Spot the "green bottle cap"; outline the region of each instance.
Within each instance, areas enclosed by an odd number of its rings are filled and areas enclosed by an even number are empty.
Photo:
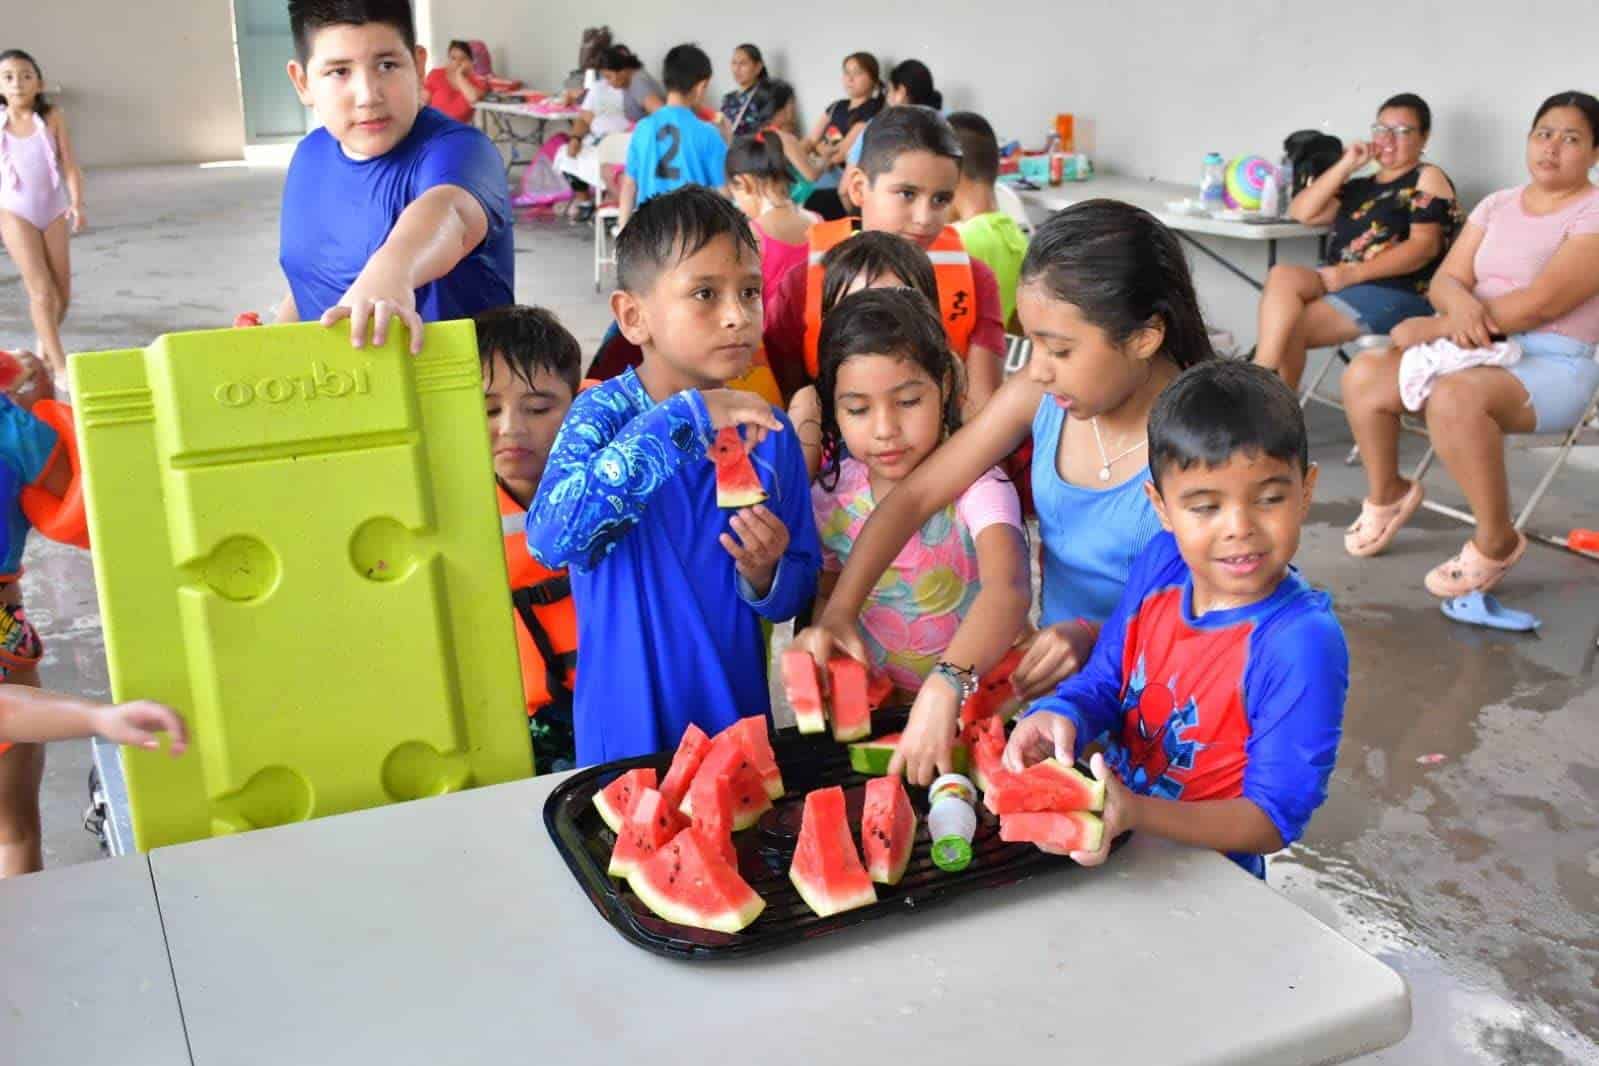
[[[973,853],[969,842],[957,834],[938,838],[932,845],[931,856],[936,866],[947,872],[957,872],[966,868],[970,863]]]

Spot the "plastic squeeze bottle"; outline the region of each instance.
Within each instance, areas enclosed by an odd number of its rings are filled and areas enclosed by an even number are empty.
[[[972,859],[971,843],[978,822],[974,807],[977,796],[976,788],[968,778],[960,774],[951,773],[943,775],[934,781],[928,792],[930,806],[928,822],[932,843],[931,856],[936,866],[947,872],[957,872],[964,869]]]

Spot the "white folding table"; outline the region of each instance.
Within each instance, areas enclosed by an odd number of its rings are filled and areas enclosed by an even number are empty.
[[[547,127],[550,122],[569,122],[581,115],[581,109],[570,107],[537,110],[524,102],[484,98],[475,105],[475,113],[482,117],[484,130],[495,143],[505,144],[508,149],[507,176],[513,167],[531,162],[546,139]],[[529,148],[529,155],[524,158],[518,152],[519,147]],[[526,132],[517,125],[521,122],[532,123]]]
[[[708,1055],[770,1064],[890,1061],[928,1066],[1012,1061],[1041,1052],[1076,1060],[1194,1066],[1338,1062],[1398,1042],[1410,1025],[1408,990],[1398,975],[1220,856],[1136,837],[1101,870],[1070,870],[902,916],[890,916],[811,943],[737,961],[691,962],[659,958],[625,941],[604,922],[564,864],[543,824],[544,800],[563,778],[558,775],[157,851],[150,856],[195,1066],[436,1064],[442,1062],[701,1063]]]
[[[149,866],[142,855],[65,867],[0,882],[0,1062],[22,1066],[82,1066],[105,1063],[124,1063],[142,1066],[188,1066],[190,1060]]]
[[[1124,201],[1147,210],[1194,248],[1258,291],[1263,289],[1263,282],[1228,257],[1197,238],[1206,236],[1266,244],[1268,269],[1276,263],[1278,241],[1319,238],[1329,231],[1327,226],[1308,226],[1290,220],[1268,221],[1229,220],[1171,210],[1167,205],[1193,196],[1193,188],[1174,183],[1140,180],[1113,175],[1096,175],[1089,180],[1036,189],[1011,186],[1024,201],[1053,212],[1089,199],[1104,198]]]

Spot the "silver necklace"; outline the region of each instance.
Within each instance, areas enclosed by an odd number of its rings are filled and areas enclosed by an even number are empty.
[[[1097,475],[1100,482],[1108,482],[1111,478],[1111,468],[1113,464],[1132,454],[1147,444],[1147,437],[1142,437],[1135,443],[1112,458],[1106,451],[1096,417],[1090,419],[1090,421],[1102,461],[1102,465]]]

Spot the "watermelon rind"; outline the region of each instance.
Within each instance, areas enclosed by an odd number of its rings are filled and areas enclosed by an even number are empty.
[[[637,869],[629,879],[631,889],[651,912],[666,921],[681,925],[736,934],[751,924],[764,910],[765,902],[721,857],[713,846],[694,835],[694,829],[686,829]],[[729,901],[725,908],[714,911],[698,910],[684,902],[673,898],[663,886],[658,886],[653,879],[660,873],[667,851],[675,848],[696,859],[707,875],[716,875],[722,889],[734,892],[739,898]]]
[[[895,733],[849,745],[851,767],[858,773],[868,776],[885,776],[901,735]],[[952,747],[952,772],[968,774],[970,763],[970,752],[963,744],[957,743]]]
[[[795,719],[798,732],[802,734],[818,734],[826,732],[827,726],[825,716],[819,711],[802,713],[796,709]]]
[[[870,885],[853,895],[828,896],[823,886],[811,884],[791,869],[790,880],[806,905],[819,917],[827,917],[854,909],[875,904],[877,900],[875,889]]]

